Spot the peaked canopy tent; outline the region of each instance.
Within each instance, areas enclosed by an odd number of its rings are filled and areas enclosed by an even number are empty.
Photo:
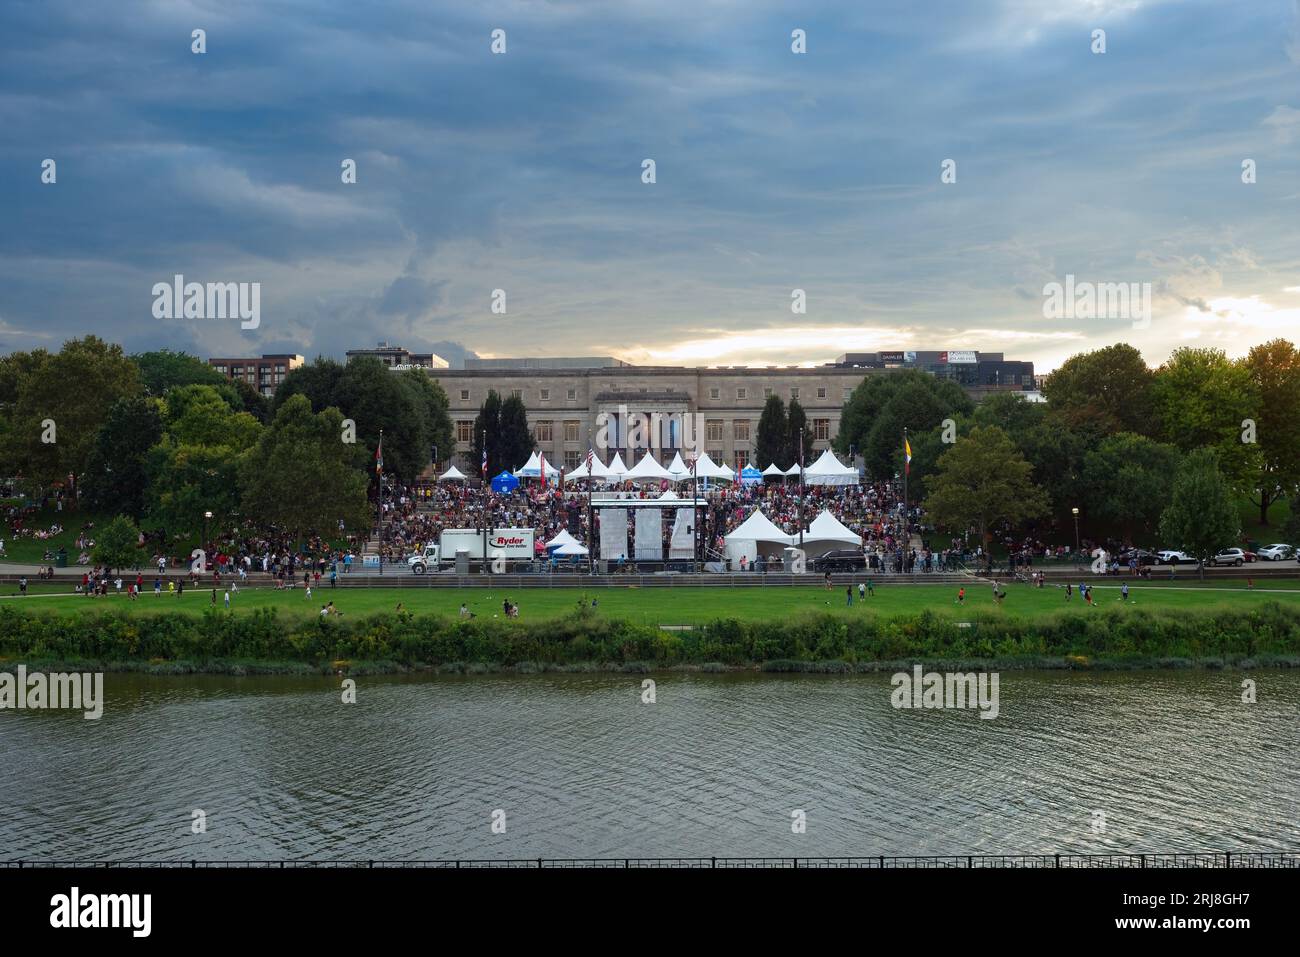
[[[606,477],[608,481],[617,482],[623,481],[627,474],[628,470],[621,457],[621,453],[616,452],[614,457],[606,468]]]
[[[540,474],[540,464],[538,452],[533,451],[525,464],[513,473],[517,477],[538,477]]]
[[[762,481],[764,475],[754,465],[747,465],[740,471],[740,481],[744,484],[756,484]]]
[[[805,484],[814,485],[846,486],[860,484],[857,470],[841,463],[828,448],[814,463],[805,469],[803,479]]]
[[[585,546],[576,541],[572,541],[557,548],[553,554],[564,557],[579,557],[588,555],[589,551]]]
[[[802,547],[808,557],[815,557],[833,549],[861,546],[861,536],[843,524],[828,511],[824,510],[811,522],[804,534]]]
[[[558,548],[573,543],[577,543],[577,539],[570,534],[567,529],[563,529],[554,537],[544,544],[546,549]]]
[[[589,474],[585,459],[577,468],[565,474],[565,482],[574,480],[590,478],[597,481],[604,481],[607,477],[607,467],[596,457],[592,454],[591,461],[591,469]]]
[[[691,473],[689,468],[683,460],[680,451],[674,454],[676,455],[667,467],[673,481],[682,481],[691,479]]]
[[[504,471],[491,480],[491,488],[494,493],[503,494],[511,492],[518,488],[520,483],[518,479],[508,471]]]
[[[705,452],[697,459],[695,475],[702,479],[729,481],[734,481],[734,473],[724,465],[716,464]],[[694,477],[688,472],[687,479]]]
[[[635,481],[671,481],[673,477],[668,469],[658,463],[648,450],[644,457],[631,469],[624,476],[624,480]]]
[[[795,539],[775,525],[757,506],[749,517],[739,526],[724,537],[726,557],[731,560],[733,570],[738,570],[741,557],[751,564],[759,554],[769,557],[782,555],[784,548],[792,543]]]
[[[787,476],[799,476],[801,472],[801,468],[797,462],[792,465],[790,469],[786,470],[783,474]]]
[[[760,474],[765,477],[775,477],[784,478],[787,473],[781,469],[773,462],[766,468]]]
[[[448,468],[442,475],[438,476],[436,481],[441,482],[462,481],[466,481],[466,476],[462,473],[453,465]]]

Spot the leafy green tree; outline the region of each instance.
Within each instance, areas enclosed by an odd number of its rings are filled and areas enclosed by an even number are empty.
[[[138,368],[143,389],[150,396],[161,397],[171,388],[187,385],[207,385],[215,387],[227,384],[227,377],[197,357],[181,352],[165,349],[132,355],[131,358]]]
[[[802,450],[804,465],[812,464],[816,457],[813,453],[813,435],[808,423],[806,413],[797,399],[791,399],[786,416],[787,423],[786,458],[793,464],[798,461]]]
[[[274,400],[274,412],[296,394],[301,394],[307,397],[313,409],[318,412],[332,406],[339,408],[347,417],[347,412],[341,405],[339,395],[339,383],[343,377],[344,365],[332,359],[318,356],[314,361],[290,370],[276,390]]]
[[[233,526],[240,511],[240,470],[243,460],[253,454],[263,428],[250,413],[234,411],[214,387],[194,385],[170,389],[165,400],[164,433],[161,441],[149,451],[145,465],[148,476],[147,509],[149,525],[175,535],[192,535],[202,528],[205,511],[213,512],[212,530]]]
[[[1153,416],[1153,389],[1155,377],[1137,349],[1121,343],[1098,350],[1073,356],[1044,379],[1043,392],[1053,416],[1068,426],[1100,436],[1126,431],[1149,436],[1158,434],[1158,425]]]
[[[1261,472],[1261,457],[1258,444],[1243,442],[1243,421],[1249,418],[1259,421],[1259,395],[1246,364],[1229,360],[1223,351],[1217,349],[1179,348],[1157,372],[1152,394],[1163,438],[1185,452],[1208,447],[1217,450],[1220,471],[1235,488],[1246,491]]]
[[[774,393],[767,397],[756,428],[755,437],[755,464],[761,469],[773,463],[784,470],[788,470],[793,464],[788,455],[787,439],[789,432],[786,410],[783,400]]]
[[[399,373],[399,380],[408,386],[423,407],[429,443],[437,448],[439,458],[443,461],[450,461],[454,447],[454,428],[449,412],[449,400],[442,386],[421,369],[410,369]]]
[[[123,354],[121,347],[92,336],[67,341],[57,354],[42,350],[9,357],[0,373],[0,403],[8,420],[6,448],[0,450],[8,470],[41,485],[63,480],[70,474],[82,475],[107,411],[118,399],[140,393],[138,367]]]
[[[501,405],[499,428],[498,451],[502,464],[502,468],[514,470],[523,466],[534,448],[535,442],[528,424],[525,405],[520,397],[512,395],[504,400]]]
[[[1103,439],[1095,449],[1087,454],[1084,466],[1084,486],[1087,490],[1087,506],[1090,514],[1122,526],[1130,539],[1136,528],[1153,532],[1172,497],[1173,486],[1181,456],[1176,448],[1133,433],[1120,433]]]
[[[140,532],[129,517],[119,515],[97,532],[91,559],[110,570],[138,567],[140,561],[139,542]]]
[[[109,410],[88,459],[81,492],[92,507],[99,510],[115,510],[139,519],[143,516],[146,502],[147,474],[145,464],[149,450],[161,440],[163,427],[160,400],[143,396],[120,398]]]
[[[272,424],[262,432],[252,453],[241,465],[243,515],[265,524],[280,527],[299,539],[312,532],[332,534],[339,519],[352,531],[369,527],[367,458],[363,447],[342,442],[342,415],[335,407],[313,414],[309,400],[299,393],[280,405]]]
[[[487,470],[485,478],[490,479],[501,472],[504,467],[500,450],[501,398],[495,390],[490,390],[474,422],[471,443],[471,466],[475,473],[480,472],[485,450],[487,461]]]
[[[1202,577],[1204,563],[1221,549],[1234,546],[1240,535],[1240,518],[1229,484],[1219,468],[1217,452],[1211,448],[1195,449],[1186,456],[1174,484],[1171,502],[1161,515],[1158,529],[1166,547],[1181,550],[1202,562]]]
[[[904,456],[902,448],[904,427],[926,445],[923,434],[935,429],[936,435],[944,419],[951,418],[955,421],[973,412],[973,403],[960,386],[950,380],[940,379],[919,370],[899,370],[867,376],[853,392],[843,409],[839,431],[833,445],[842,454],[848,454],[852,448],[862,455],[867,474],[882,479],[902,473]],[[914,441],[913,477],[920,474]]]
[[[1266,525],[1270,506],[1284,495],[1295,496],[1300,493],[1300,352],[1287,340],[1277,339],[1253,348],[1243,362],[1258,398],[1258,413],[1256,431],[1259,453],[1257,469],[1250,482],[1254,490],[1253,502],[1260,510],[1260,523]]]
[[[936,472],[925,483],[929,493],[924,506],[934,522],[955,532],[975,528],[984,544],[989,541],[991,530],[1002,523],[1014,526],[1044,516],[1048,510],[1047,496],[1032,482],[1031,469],[1005,432],[994,426],[974,428],[939,457]]]

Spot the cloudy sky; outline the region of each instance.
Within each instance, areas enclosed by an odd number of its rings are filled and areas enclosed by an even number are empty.
[[[136,351],[167,346],[206,356],[282,351],[334,355],[384,338],[406,346],[492,355],[614,354],[635,362],[702,364],[820,363],[844,352],[888,348],[1000,350],[1048,369],[1073,352],[1126,340],[1156,364],[1181,344],[1216,345],[1235,355],[1272,336],[1300,334],[1300,37],[1295,0],[1022,0],[778,4],[755,0],[625,0],[621,2],[186,0],[8,0],[0,9],[0,352],[46,346],[92,332]],[[188,280],[261,282],[261,327],[244,332],[237,321],[153,318],[152,286],[180,272]],[[1152,283],[1152,321],[1043,318],[1043,286],[1070,274],[1080,281]],[[41,183],[43,159],[57,160],[57,183]],[[506,315],[491,313],[492,290],[506,290]],[[207,53],[191,53],[193,29],[206,30]],[[791,290],[806,292],[807,314],[791,312]],[[806,30],[807,54],[790,51],[794,29]],[[357,183],[342,183],[341,162],[357,161]],[[491,53],[492,30],[505,30],[506,53]],[[943,160],[956,161],[956,183],[941,183]],[[1257,183],[1242,183],[1243,160],[1255,160]],[[656,183],[641,182],[644,159],[656,161]],[[1092,53],[1095,29],[1105,30],[1106,53]]]

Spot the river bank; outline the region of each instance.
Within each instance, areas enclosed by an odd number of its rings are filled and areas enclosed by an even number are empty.
[[[746,621],[722,617],[702,626],[673,630],[584,611],[542,622],[384,613],[360,618],[287,619],[270,608],[239,616],[226,613],[131,615],[116,611],[70,617],[9,607],[0,609],[0,667],[39,663],[94,663],[98,670],[138,670],[156,673],[452,673],[602,671],[633,673],[682,669],[836,673],[893,670],[901,663],[951,663],[960,668],[1126,669],[1300,666],[1300,607],[1268,601],[1248,610],[1155,610],[1118,606],[1092,612],[1028,618],[983,612],[961,621],[927,611],[907,615],[858,618],[816,613],[770,621]]]

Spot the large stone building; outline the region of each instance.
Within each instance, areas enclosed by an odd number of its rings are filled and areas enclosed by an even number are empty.
[[[538,448],[550,463],[569,470],[578,466],[591,446],[606,463],[619,451],[629,467],[651,447],[660,463],[668,464],[677,451],[687,452],[693,443],[718,462],[739,468],[751,461],[759,419],[768,395],[777,395],[787,404],[796,398],[806,414],[815,445],[805,456],[811,462],[836,436],[843,404],[865,375],[880,374],[903,363],[885,365],[876,353],[870,362],[849,361],[863,356],[846,356],[836,363],[815,367],[731,367],[697,368],[633,366],[608,357],[561,359],[466,359],[464,369],[430,369],[430,373],[446,390],[455,431],[457,463],[472,475],[478,464],[466,461],[475,417],[491,389],[505,398],[516,394],[523,400]],[[1032,363],[1015,363],[1029,366],[1026,381],[1006,381],[961,383],[974,395],[994,390],[1033,388]],[[629,429],[629,419],[634,413],[643,416],[641,429]]]

